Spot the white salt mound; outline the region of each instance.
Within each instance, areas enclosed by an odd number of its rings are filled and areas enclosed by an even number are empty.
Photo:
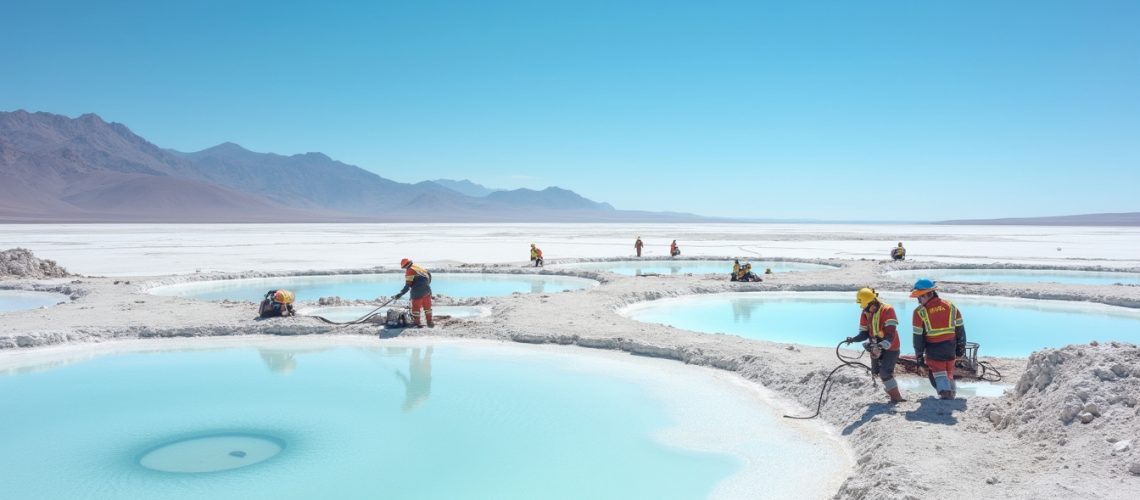
[[[70,275],[65,269],[57,265],[56,261],[36,258],[30,250],[18,248],[0,251],[0,278],[5,277],[28,278],[34,279],[55,278],[66,277]]]
[[[1112,341],[1103,345],[1094,342],[1088,345],[1073,345],[1058,349],[1047,349],[1031,354],[1024,373],[1012,392],[983,409],[996,429],[1015,433],[1018,437],[1034,442],[1041,452],[1058,456],[1062,464],[1088,467],[1093,463],[1101,463],[1110,474],[1121,476],[1140,475],[1140,453],[1133,444],[1140,442],[1140,346]]]

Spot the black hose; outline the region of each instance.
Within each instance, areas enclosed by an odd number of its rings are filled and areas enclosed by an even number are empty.
[[[998,382],[1002,380],[1002,375],[991,363],[984,361],[978,363],[978,365],[981,369],[981,373],[977,376],[979,380],[993,382]],[[992,375],[987,373],[992,372]]]
[[[374,316],[381,309],[385,307],[395,300],[397,299],[393,297],[358,319],[345,322],[336,322],[320,316],[310,316],[328,324],[341,326],[357,324],[365,322]]]
[[[826,377],[822,385],[815,413],[809,416],[801,416],[783,415],[784,418],[795,419],[812,419],[819,416],[822,408],[823,400],[828,389],[832,377],[836,372],[845,367],[859,367],[864,369],[873,374],[871,367],[857,360],[861,359],[866,350],[854,357],[849,357],[843,356],[840,352],[840,347],[846,342],[840,342],[835,348],[836,357],[843,363],[834,368]]]

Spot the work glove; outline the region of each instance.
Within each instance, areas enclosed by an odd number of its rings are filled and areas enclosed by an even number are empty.
[[[854,341],[853,337],[847,337],[844,341],[845,344],[850,344],[854,342]]]
[[[890,342],[886,340],[881,340],[878,345],[884,350],[889,350],[891,346]]]
[[[925,365],[925,361],[924,357],[920,356],[916,357],[916,365],[921,368],[926,366]]]
[[[961,357],[965,355],[965,344],[956,344],[956,349],[955,351],[956,357]]]
[[[401,293],[400,293],[393,296],[392,297],[393,300],[398,300],[401,298],[403,294]]]

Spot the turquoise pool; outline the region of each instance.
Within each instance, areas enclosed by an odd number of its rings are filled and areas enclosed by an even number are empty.
[[[1101,285],[1124,284],[1140,284],[1140,273],[1055,270],[1043,270],[983,269],[925,269],[921,270],[892,271],[887,273],[888,276],[909,281],[924,278],[944,281],[1006,283],[1052,283]]]
[[[755,339],[830,347],[847,337],[857,334],[859,309],[852,293],[826,292],[758,292],[719,294],[658,300],[633,305],[623,309],[623,314],[640,321],[664,324],[699,332],[732,334]],[[981,343],[980,355],[1023,357],[1036,350],[1092,341],[1119,340],[1140,343],[1140,311],[1119,307],[1058,301],[1042,301],[947,294],[944,297],[961,307],[969,341]],[[904,352],[912,352],[910,325],[915,302],[904,294],[884,293],[882,297],[896,308],[900,319],[900,334]]]
[[[631,276],[653,274],[669,275],[684,274],[723,274],[727,276],[731,274],[733,261],[697,260],[660,260],[587,262],[560,264],[552,267],[600,272],[608,272]],[[768,267],[775,273],[814,271],[837,269],[833,266],[806,263],[775,261],[741,261],[742,265],[749,262],[752,264],[754,273],[762,275]]]
[[[0,313],[41,308],[53,306],[61,302],[65,302],[71,299],[67,296],[57,293],[17,290],[0,290]]]
[[[756,392],[722,373],[666,361],[576,349],[472,343],[388,342],[381,348],[371,340],[352,339],[347,346],[330,340],[273,342],[253,347],[114,353],[45,368],[11,369],[12,357],[0,356],[0,387],[5,410],[0,413],[0,489],[6,498],[235,499],[262,498],[472,498],[521,499],[736,498],[764,491],[767,498],[818,498],[830,495],[850,470],[850,449],[815,426],[788,422]]]
[[[316,300],[322,297],[338,296],[348,300],[369,300],[391,296],[400,291],[404,284],[403,274],[386,273],[378,274],[304,276],[207,281],[161,286],[150,289],[150,294],[185,297],[212,301],[229,300],[260,301],[268,290],[282,288],[294,291],[298,301]],[[597,281],[580,278],[551,275],[532,275],[460,273],[433,273],[432,293],[456,297],[485,297],[510,295],[514,293],[553,293],[583,289],[598,285]]]

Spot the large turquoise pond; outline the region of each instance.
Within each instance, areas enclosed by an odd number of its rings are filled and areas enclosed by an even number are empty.
[[[301,276],[204,281],[162,286],[149,289],[152,294],[195,298],[201,300],[218,301],[223,300],[260,301],[269,289],[287,289],[296,293],[296,299],[302,301],[334,296],[349,300],[368,300],[389,297],[400,291],[404,284],[404,274],[382,273],[375,274]],[[588,279],[553,275],[491,274],[469,273],[433,273],[432,293],[456,297],[485,297],[510,295],[514,293],[553,293],[583,289],[595,286],[599,283]]]
[[[830,496],[851,468],[850,450],[815,423],[788,422],[759,391],[720,371],[614,353],[544,346],[507,346],[486,342],[427,343],[403,338],[378,346],[373,339],[268,341],[249,347],[250,339],[233,339],[212,349],[111,352],[94,357],[79,350],[74,360],[60,360],[54,352],[41,365],[29,364],[28,355],[0,354],[0,471],[0,497],[16,499],[114,498],[119,499],[386,498],[446,499],[469,498],[511,499],[818,498]]]
[[[550,267],[601,272],[608,272],[631,276],[656,274],[663,275],[692,274],[724,274],[727,278],[731,273],[733,261],[701,260],[684,260],[609,261],[601,262],[585,262],[562,264]],[[815,271],[837,269],[833,266],[807,263],[776,261],[741,261],[742,265],[749,262],[752,264],[754,273],[762,275],[768,267],[775,273]]]
[[[755,339],[830,347],[847,337],[857,335],[859,311],[852,293],[826,292],[757,292],[718,294],[657,300],[633,305],[624,309],[623,314],[640,321],[663,324],[699,332],[732,334]],[[965,323],[968,339],[981,345],[980,355],[1023,357],[1036,350],[1092,341],[1117,340],[1140,343],[1140,310],[1096,304],[973,296],[943,295],[960,307]],[[910,325],[916,301],[903,294],[883,293],[882,298],[895,307],[899,317],[902,348],[905,353],[913,352]]]
[[[0,313],[49,307],[70,300],[68,296],[56,293],[35,291],[15,290],[0,290]]]
[[[1102,285],[1123,284],[1140,284],[1140,273],[1062,270],[996,269],[924,269],[920,270],[890,271],[887,275],[909,281],[924,278],[937,280],[973,283],[1052,283]]]

